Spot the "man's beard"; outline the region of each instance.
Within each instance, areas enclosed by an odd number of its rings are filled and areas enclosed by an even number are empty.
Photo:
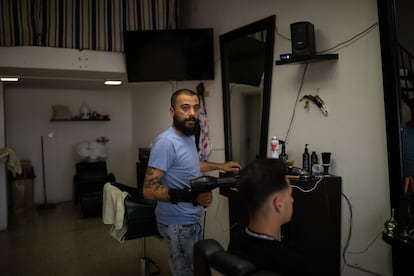
[[[199,120],[194,117],[191,117],[182,121],[179,121],[177,117],[175,115],[173,118],[173,123],[176,129],[177,129],[183,133],[184,135],[189,136],[196,134],[200,127],[199,124]],[[186,126],[186,122],[189,121],[193,121],[195,122],[194,126],[188,127]]]

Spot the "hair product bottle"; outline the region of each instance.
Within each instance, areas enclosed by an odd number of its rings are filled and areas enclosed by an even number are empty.
[[[286,148],[285,144],[287,143],[282,143],[282,149],[280,154],[280,158],[282,158],[285,163],[288,159],[288,154],[286,152]]]
[[[279,140],[275,137],[277,136],[273,136],[271,140],[271,158],[273,158],[278,159],[279,157]]]
[[[315,151],[312,151],[311,158],[311,167],[310,165],[311,169],[314,164],[318,164],[318,157]]]
[[[80,108],[80,115],[81,119],[90,119],[90,109],[89,104],[88,106],[84,100]]]
[[[305,171],[310,172],[310,156],[308,150],[308,144],[305,144],[305,147],[303,155],[303,160],[302,158],[303,164],[303,168],[301,168]]]

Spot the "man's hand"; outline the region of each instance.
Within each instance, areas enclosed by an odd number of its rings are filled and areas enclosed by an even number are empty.
[[[238,162],[232,161],[227,162],[223,163],[217,163],[200,161],[200,171],[202,172],[206,172],[216,170],[220,170],[226,172],[237,172],[241,170],[241,166]]]
[[[202,207],[207,207],[211,206],[213,198],[212,192],[210,191],[206,192],[202,192],[198,194],[197,198],[197,202],[198,204],[204,206]]]
[[[230,161],[222,164],[223,168],[221,169],[226,172],[239,172],[241,170],[241,166],[238,162],[232,161]]]

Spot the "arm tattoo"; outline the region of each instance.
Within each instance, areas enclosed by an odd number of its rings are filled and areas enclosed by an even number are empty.
[[[162,197],[168,200],[169,200],[168,187],[165,186],[160,183],[160,180],[158,176],[154,175],[153,168],[149,166],[146,170],[146,177],[145,177],[143,185],[144,189],[152,189],[155,193],[160,193]]]

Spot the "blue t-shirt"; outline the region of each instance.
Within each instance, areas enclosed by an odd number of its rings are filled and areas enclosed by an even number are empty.
[[[404,164],[404,175],[407,176],[414,176],[414,128],[411,128],[406,124],[405,123],[402,134],[403,140],[404,149],[403,154],[404,158],[403,162]]]
[[[151,149],[148,166],[165,171],[160,183],[170,188],[179,189],[190,187],[190,180],[201,176],[199,161],[199,157],[196,146],[194,136],[189,137],[180,135],[171,127],[156,138]],[[158,201],[155,212],[158,222],[166,225],[191,224],[199,222],[202,209],[200,205],[195,206],[190,202],[180,202],[176,204],[168,202]]]

